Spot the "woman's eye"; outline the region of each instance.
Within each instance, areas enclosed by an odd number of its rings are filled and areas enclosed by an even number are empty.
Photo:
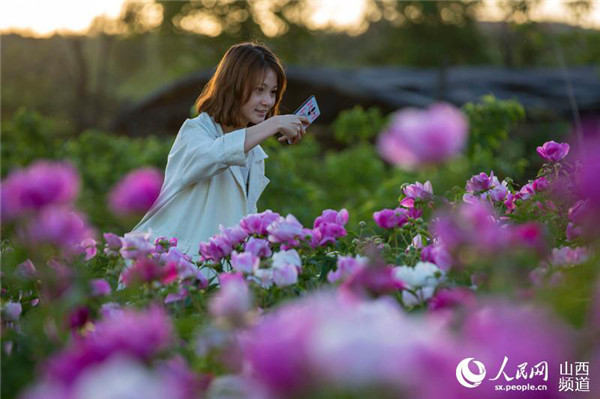
[[[272,95],[276,95],[277,91],[276,90],[274,91],[271,92]]]

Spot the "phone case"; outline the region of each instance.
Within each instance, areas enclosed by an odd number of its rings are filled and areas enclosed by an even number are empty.
[[[320,115],[320,111],[315,97],[316,96],[312,95],[293,113],[296,115],[302,116],[306,116],[309,121],[309,125],[313,123]]]

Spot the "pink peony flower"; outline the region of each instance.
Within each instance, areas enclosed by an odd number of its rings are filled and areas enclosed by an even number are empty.
[[[160,236],[162,237],[157,237],[154,242],[155,248],[155,252],[158,254],[165,253],[163,252],[168,252],[171,247],[176,247],[178,241],[176,237],[168,238],[169,237]]]
[[[123,244],[120,237],[112,233],[104,233],[103,236],[106,242],[104,249],[105,254],[110,257],[117,257],[121,254],[119,252]]]
[[[575,248],[565,247],[555,248],[552,250],[552,254],[550,262],[553,266],[573,266],[585,262],[589,257],[589,252],[586,248],[580,247]]]
[[[45,367],[45,377],[67,385],[72,384],[78,377],[95,365],[103,362],[115,355],[127,356],[143,361],[147,361],[156,354],[165,349],[172,341],[172,328],[168,315],[157,306],[143,311],[123,310],[108,313],[106,318],[97,323],[94,330],[88,335],[72,342],[66,349],[50,358]]]
[[[285,251],[280,251],[274,254],[272,258],[273,278],[274,283],[278,286],[286,286],[294,284],[297,282],[298,273],[301,269],[302,266],[300,257],[297,251],[293,249]]]
[[[251,237],[246,243],[244,247],[244,251],[249,252],[253,254],[258,257],[270,257],[272,253],[271,249],[267,240],[253,237]]]
[[[222,259],[230,255],[233,248],[232,242],[225,236],[220,234],[217,234],[209,239],[209,243],[199,243],[199,252],[201,255],[203,261],[211,260],[215,262],[219,262]]]
[[[504,248],[508,245],[510,237],[509,232],[500,223],[491,207],[485,203],[475,202],[477,203],[462,203],[455,212],[441,212],[432,225],[432,230],[435,236],[439,238],[439,243],[451,253],[459,250],[464,247],[470,247],[484,253],[490,253]]]
[[[481,172],[480,174],[474,176],[467,182],[466,187],[466,191],[469,192],[474,193],[486,191],[495,185],[498,180],[494,175],[492,170],[489,176],[485,173]]]
[[[385,209],[378,211],[373,214],[373,218],[376,223],[379,227],[389,229],[401,226],[408,221],[408,214],[406,210],[402,208],[397,208],[393,210],[389,209]]]
[[[545,191],[549,188],[549,184],[548,180],[544,177],[541,177],[533,181],[532,186],[534,192],[536,193]]]
[[[243,318],[247,312],[251,310],[252,306],[252,298],[248,286],[241,273],[221,273],[219,276],[221,287],[217,294],[209,301],[209,309],[211,314],[215,317],[225,319],[235,324],[239,323]]]
[[[567,156],[569,152],[570,148],[569,144],[565,143],[557,143],[553,141],[545,142],[542,147],[537,147],[537,152],[545,161],[550,162],[558,162]]]
[[[121,255],[124,259],[135,259],[147,256],[155,251],[155,247],[150,240],[150,234],[148,233],[134,231],[126,234],[121,240],[122,245],[119,251]]]
[[[277,243],[284,243],[291,246],[295,246],[299,244],[299,239],[303,238],[303,227],[293,215],[289,214],[286,218],[282,218],[270,224],[267,230],[269,235],[268,238],[270,242]]]
[[[447,251],[443,245],[439,243],[434,243],[436,244],[429,245],[423,248],[421,254],[420,259],[426,262],[430,262],[434,264],[442,270],[446,272],[451,268],[453,262],[451,254]]]
[[[572,241],[578,238],[582,235],[582,231],[581,227],[576,226],[573,222],[569,222],[566,229],[566,233],[565,231],[567,241]]]
[[[134,262],[132,266],[123,271],[122,277],[125,287],[135,283],[144,283],[161,280],[164,274],[164,268],[154,260],[147,258],[139,258]]]
[[[86,223],[84,216],[68,208],[60,206],[49,206],[42,209],[27,225],[19,234],[22,241],[31,246],[35,246],[48,244],[59,248],[66,253],[73,253],[78,252],[78,245],[90,237],[93,233]]]
[[[247,216],[240,221],[240,226],[247,234],[268,235],[267,227],[272,223],[280,219],[280,215],[269,210],[265,210],[267,211],[257,214],[252,214]]]
[[[92,292],[92,296],[106,296],[110,295],[111,291],[111,288],[108,282],[104,279],[94,279],[90,281],[91,290]]]
[[[334,224],[342,226],[345,226],[348,221],[349,217],[348,211],[345,209],[340,210],[339,212],[331,209],[328,209],[323,211],[321,216],[320,216],[315,219],[313,228],[317,228],[322,225],[329,224]]]
[[[245,241],[248,235],[241,227],[237,226],[230,228],[225,228],[221,225],[218,226],[222,236],[226,238],[231,244],[232,248],[233,247]]]
[[[288,264],[277,268],[273,268],[273,281],[276,286],[283,287],[292,285],[297,283],[298,279],[298,269],[292,265]]]
[[[433,190],[432,185],[430,181],[425,181],[427,182],[423,184],[419,182],[415,182],[414,184],[410,184],[403,188],[403,192],[407,198],[413,199],[419,199],[427,201],[433,199]]]
[[[27,280],[32,280],[36,278],[38,274],[34,264],[29,258],[26,261],[18,265],[16,270],[15,275],[22,279]]]
[[[2,220],[9,221],[19,217],[27,212],[39,210],[46,206],[53,205],[68,205],[76,198],[79,188],[79,175],[73,166],[67,162],[38,161],[26,168],[12,172],[2,183],[0,191]]]
[[[443,162],[457,155],[465,145],[468,133],[468,123],[461,111],[451,105],[438,103],[433,105],[426,110],[408,109],[401,110],[394,115],[392,123],[379,137],[377,144],[378,151],[384,160],[406,169],[411,170],[423,165]]]
[[[350,292],[362,296],[379,296],[402,290],[406,286],[395,277],[393,268],[385,265],[371,264],[365,267],[357,267],[340,286],[342,292]]]
[[[163,180],[162,174],[158,171],[152,168],[142,168],[130,172],[113,187],[109,195],[109,205],[112,211],[116,214],[122,216],[143,214],[150,209],[159,195]]]
[[[260,260],[259,258],[250,252],[244,252],[239,254],[233,250],[231,258],[231,265],[236,271],[248,274],[252,274],[259,268]]]
[[[87,238],[75,246],[75,252],[79,253],[84,254],[84,260],[87,261],[95,257],[97,253],[97,242],[91,238]]]
[[[341,256],[337,258],[336,271],[332,270],[328,273],[327,278],[330,283],[334,283],[340,280],[345,280],[349,276],[353,274],[356,270],[367,266],[368,262],[367,258],[359,256],[354,257],[348,256]]]
[[[3,319],[10,322],[14,322],[18,321],[22,312],[22,305],[18,302],[6,302],[2,309],[2,313]]]
[[[317,217],[314,223],[313,231],[308,233],[311,237],[311,246],[314,248],[318,246],[322,246],[328,243],[335,243],[337,238],[344,237],[347,233],[344,227],[348,221],[349,216],[347,210],[343,209],[339,212],[329,209],[324,211],[323,211],[321,216]]]
[[[475,305],[476,297],[472,290],[462,287],[456,287],[458,288],[446,289],[442,289],[437,292],[434,297],[431,298],[428,304],[428,309],[431,311],[438,311],[444,309],[454,308],[467,305],[468,306]]]

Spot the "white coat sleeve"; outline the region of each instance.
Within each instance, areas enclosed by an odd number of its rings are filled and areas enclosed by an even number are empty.
[[[210,177],[223,171],[227,168],[233,165],[244,166],[246,161],[246,156],[244,149],[246,130],[245,128],[228,133],[216,138],[203,131],[203,126],[190,126],[184,135],[182,145],[173,156],[180,157],[178,164],[180,165],[179,175],[181,179],[181,184],[185,186]]]

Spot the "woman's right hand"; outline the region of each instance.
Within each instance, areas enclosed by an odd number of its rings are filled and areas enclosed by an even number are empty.
[[[304,116],[299,116],[291,114],[287,115],[278,115],[271,118],[276,124],[276,131],[284,135],[278,139],[279,141],[290,140],[290,144],[294,144],[300,141],[305,134],[306,134],[304,126],[309,124],[308,119]]]

